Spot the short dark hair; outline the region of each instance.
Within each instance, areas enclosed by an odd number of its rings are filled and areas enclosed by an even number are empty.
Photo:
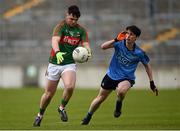
[[[68,10],[68,14],[72,14],[72,15],[77,17],[78,19],[81,15],[81,14],[78,7],[79,6],[73,5],[69,7]]]
[[[141,35],[141,31],[137,26],[133,25],[129,26],[128,27],[127,25],[126,30],[130,30],[132,32],[138,37]]]

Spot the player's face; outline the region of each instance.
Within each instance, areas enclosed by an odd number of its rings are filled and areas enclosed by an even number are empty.
[[[134,33],[129,30],[128,30],[126,34],[126,39],[127,43],[130,43],[128,44],[133,43],[131,44],[135,43],[135,42],[137,38],[137,37]]]
[[[66,17],[66,23],[70,26],[72,27],[76,25],[78,20],[78,18],[77,17],[72,15],[73,14],[68,14],[67,12]]]

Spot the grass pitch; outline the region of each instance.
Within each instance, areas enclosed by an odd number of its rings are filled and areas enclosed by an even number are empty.
[[[154,130],[165,130],[169,129],[174,130],[174,129],[179,130],[180,128],[180,90],[161,90],[158,97],[154,96],[149,90],[135,90],[131,89],[128,93],[125,100],[123,104],[122,115],[120,118],[114,118],[113,114],[115,103],[115,92],[112,92],[108,98],[95,113],[89,125],[85,126],[80,124],[83,117],[84,117],[88,110],[90,103],[94,97],[98,94],[98,90],[90,90],[76,89],[71,99],[66,108],[69,117],[69,121],[65,123],[61,122],[57,111],[57,107],[59,104],[62,92],[62,89],[57,90],[56,94],[47,109],[43,120],[40,127],[33,127],[32,125],[39,108],[39,101],[41,96],[43,92],[43,89],[37,88],[23,88],[21,89],[0,89],[0,130],[65,130],[129,130],[133,129],[140,130],[147,130],[145,129]]]

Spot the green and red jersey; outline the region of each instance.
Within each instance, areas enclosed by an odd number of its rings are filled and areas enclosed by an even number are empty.
[[[64,65],[68,64],[75,63],[73,59],[72,54],[73,51],[78,45],[83,43],[84,42],[88,42],[88,36],[86,31],[83,27],[78,24],[74,27],[70,27],[70,26],[66,24],[65,20],[61,22],[54,28],[53,35],[54,36],[59,36],[61,37],[59,42],[59,46],[60,52],[66,52],[66,54],[64,56],[63,54],[64,60],[60,65]],[[57,59],[55,53],[53,49],[51,49],[51,53],[49,58],[49,62],[55,64],[57,64]]]

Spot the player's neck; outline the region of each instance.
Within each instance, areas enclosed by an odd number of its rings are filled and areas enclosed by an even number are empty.
[[[126,42],[126,46],[128,49],[129,50],[134,50],[134,44],[136,43],[132,43]]]

